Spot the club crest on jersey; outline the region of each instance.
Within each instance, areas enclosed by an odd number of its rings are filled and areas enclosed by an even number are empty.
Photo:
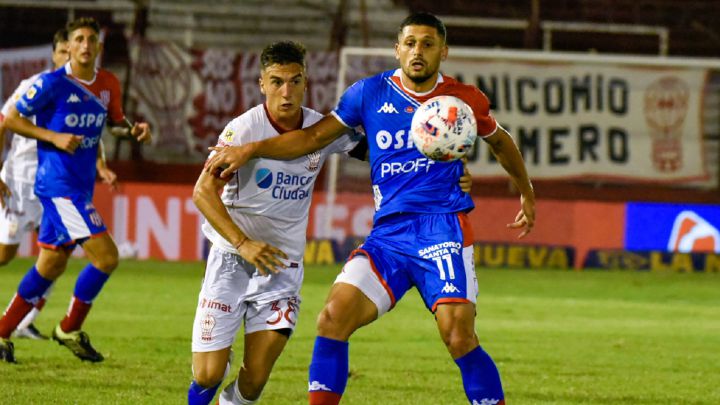
[[[103,105],[107,108],[108,104],[109,106],[110,98],[110,92],[107,90],[103,90],[101,91],[100,92],[100,97],[99,97]]]
[[[308,162],[306,166],[306,169],[310,171],[316,171],[319,167],[321,155],[320,151],[316,151],[305,156],[307,157],[308,161]]]

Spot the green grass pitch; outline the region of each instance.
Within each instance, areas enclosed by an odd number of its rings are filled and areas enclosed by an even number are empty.
[[[480,293],[476,328],[482,344],[494,358],[501,370],[508,404],[720,404],[720,274],[478,270]],[[0,404],[183,404],[190,379],[190,332],[204,264],[124,261],[98,299],[84,327],[107,360],[99,364],[82,363],[55,342],[15,340],[18,365],[0,364]],[[351,375],[342,404],[465,404],[459,373],[439,339],[435,324],[414,289],[386,316],[355,334],[351,340]],[[306,377],[314,336],[314,321],[339,266],[324,267],[308,266],[298,327],[277,365],[261,399],[264,404],[306,404]],[[85,262],[73,260],[68,271],[59,281],[36,325],[47,334],[65,312],[77,273]],[[0,305],[5,306],[32,260],[22,259],[0,270]],[[235,345],[236,354],[242,352],[242,338]]]

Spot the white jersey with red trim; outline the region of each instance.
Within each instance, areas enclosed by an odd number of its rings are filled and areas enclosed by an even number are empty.
[[[11,179],[15,182],[34,184],[38,164],[37,149],[37,142],[35,139],[13,134],[10,148],[7,153],[2,169],[0,173],[0,178],[5,182]],[[11,97],[7,99],[1,110],[2,116],[8,116],[11,106],[15,104],[43,72],[22,81],[13,93]],[[32,115],[29,119],[34,123],[36,119]]]
[[[305,254],[306,234],[312,190],[322,165],[331,153],[348,153],[357,143],[357,136],[350,133],[342,136],[323,149],[293,160],[274,160],[261,158],[251,160],[231,176],[222,193],[221,198],[233,220],[249,238],[271,244],[286,253],[291,261],[300,262]],[[253,108],[231,121],[220,135],[218,145],[241,145],[274,137],[285,131],[271,120],[263,103]],[[237,253],[234,247],[214,230],[206,221],[203,226],[203,232],[214,245],[227,252]],[[321,114],[313,110],[302,107],[303,116],[302,127],[310,126],[322,118]]]

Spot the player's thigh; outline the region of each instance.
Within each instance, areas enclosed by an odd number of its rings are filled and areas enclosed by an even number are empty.
[[[103,272],[110,273],[117,267],[118,261],[118,249],[113,239],[108,232],[104,232],[88,239],[82,245],[83,250],[92,264]]]
[[[20,244],[0,244],[0,266],[5,265],[12,261],[17,254],[18,249]]]
[[[208,387],[216,384],[224,378],[230,355],[231,347],[221,349],[207,352],[193,352],[192,357],[192,363],[193,377],[201,386]]]
[[[247,311],[247,305],[244,303],[250,280],[251,269],[246,268],[246,264],[237,256],[212,247],[209,252],[203,284],[199,293],[192,334],[192,349],[193,353],[204,352],[211,352],[231,348]]]
[[[246,334],[244,340],[243,367],[247,373],[252,375],[254,380],[263,383],[267,380],[274,364],[284,349],[289,339],[289,335],[286,330],[264,330]]]
[[[53,280],[57,279],[66,270],[68,259],[72,251],[61,248],[47,248],[41,247],[36,264],[36,268],[39,274],[46,279]]]

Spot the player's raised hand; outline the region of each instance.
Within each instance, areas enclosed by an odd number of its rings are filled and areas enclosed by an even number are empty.
[[[210,173],[216,173],[221,169],[220,178],[226,178],[228,177],[252,158],[252,144],[245,144],[247,145],[235,146],[208,147],[209,151],[215,151],[216,153],[210,156],[205,166],[205,170]]]
[[[152,139],[150,128],[148,123],[140,122],[142,123],[135,123],[132,127],[130,131],[130,135],[135,138],[138,142],[143,143],[150,143]]]
[[[52,142],[55,147],[63,151],[73,154],[76,149],[81,145],[83,140],[83,136],[73,134],[69,133],[58,133],[57,135],[52,137]]]
[[[519,229],[524,229],[518,237],[518,239],[525,237],[526,235],[530,233],[534,225],[535,219],[535,205],[534,196],[529,198],[521,195],[521,209],[515,217],[515,222],[507,225],[508,228]]]
[[[5,208],[6,208],[6,206],[5,199],[10,197],[11,196],[11,192],[8,186],[1,180],[0,181],[0,207]]]
[[[236,246],[241,257],[257,268],[262,275],[267,275],[271,273],[277,273],[286,267],[284,263],[280,259],[287,259],[287,255],[282,251],[273,246],[266,243],[249,239],[246,239]]]

